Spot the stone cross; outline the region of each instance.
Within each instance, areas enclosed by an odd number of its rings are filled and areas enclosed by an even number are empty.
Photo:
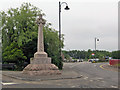
[[[36,22],[38,25],[38,37],[37,48],[37,52],[44,52],[44,47],[43,34],[43,27],[45,23],[45,21],[42,17],[42,14],[40,14],[40,15]]]
[[[34,76],[35,75],[39,75],[37,76],[41,75],[45,76],[46,75],[58,75],[62,73],[58,70],[58,66],[57,68],[54,64],[51,64],[51,58],[49,57],[48,56],[46,52],[44,52],[44,48],[43,33],[43,27],[45,23],[45,20],[43,19],[41,13],[40,15],[36,22],[38,25],[38,38],[37,47],[37,51],[34,55],[34,59],[33,57],[30,61],[30,64],[25,67],[22,73]]]
[[[45,25],[45,21],[42,17],[42,14],[40,14],[40,15],[36,22],[38,25],[38,38],[37,47],[37,51],[34,55],[34,58],[47,57],[47,53],[45,52],[44,51],[44,42],[43,37],[44,39],[43,34],[43,26]]]

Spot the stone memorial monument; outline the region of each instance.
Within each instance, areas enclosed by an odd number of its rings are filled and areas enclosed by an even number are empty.
[[[58,68],[59,67],[57,67],[53,64],[51,64],[51,58],[49,57],[48,56],[46,52],[44,52],[44,47],[43,32],[43,27],[45,23],[45,20],[43,19],[41,13],[39,17],[40,18],[38,18],[36,23],[38,24],[38,38],[37,47],[37,51],[34,55],[34,57],[30,62],[30,64],[26,66],[22,72],[22,73],[32,75],[52,75],[61,74],[61,73]]]

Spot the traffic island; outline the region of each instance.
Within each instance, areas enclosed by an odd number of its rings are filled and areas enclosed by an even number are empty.
[[[82,75],[78,74],[77,72],[66,69],[61,71],[62,74],[58,75],[53,74],[55,75],[37,75],[31,76],[33,75],[24,74],[20,71],[2,71],[2,75],[5,76],[15,79],[26,81],[40,81],[55,80],[69,79],[73,79],[82,78]]]

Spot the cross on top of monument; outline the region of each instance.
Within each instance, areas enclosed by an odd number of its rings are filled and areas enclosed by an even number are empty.
[[[39,17],[36,22],[38,25],[43,24],[44,25],[46,21],[42,18],[42,14],[40,14]]]

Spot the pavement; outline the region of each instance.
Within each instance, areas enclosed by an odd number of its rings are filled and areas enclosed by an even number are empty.
[[[70,71],[70,70],[65,69],[61,71],[63,73],[60,75],[55,75],[41,76],[31,76],[27,74],[23,74],[22,71],[2,71],[2,75],[16,79],[28,81],[39,81],[52,80],[68,79],[73,79],[80,78],[83,76],[74,71]]]

